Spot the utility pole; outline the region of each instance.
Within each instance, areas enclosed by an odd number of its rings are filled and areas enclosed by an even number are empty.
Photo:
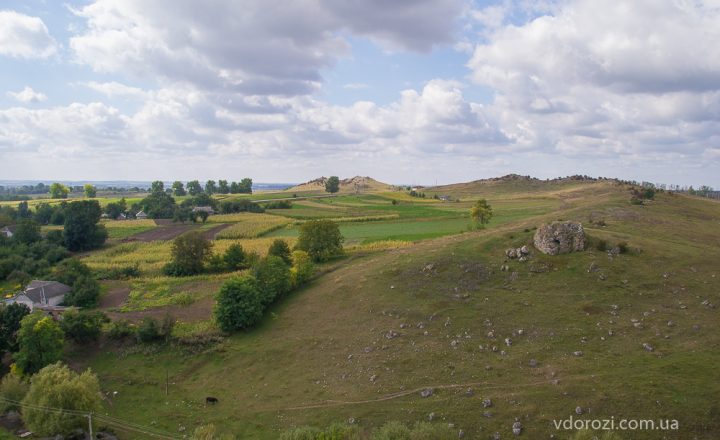
[[[88,420],[89,436],[90,440],[91,440],[95,437],[93,436],[92,417],[92,412],[89,412],[87,418],[88,416]]]

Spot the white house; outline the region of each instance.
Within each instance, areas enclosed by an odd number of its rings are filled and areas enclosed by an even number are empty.
[[[213,215],[215,213],[214,209],[210,206],[197,206],[192,209],[192,212],[205,212],[209,215]]]
[[[60,305],[64,301],[65,295],[71,291],[70,287],[62,283],[55,281],[32,280],[27,286],[24,291],[11,298],[6,300],[7,303],[16,303],[25,304],[31,311],[36,308],[53,307]]]
[[[7,238],[11,238],[13,235],[13,233],[8,226],[1,228],[0,231],[0,235],[2,235],[6,237]]]
[[[148,215],[142,210],[135,214],[136,219],[147,219],[148,217]]]

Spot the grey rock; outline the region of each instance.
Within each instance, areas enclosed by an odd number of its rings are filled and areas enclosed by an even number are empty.
[[[643,343],[642,346],[646,351],[653,352],[654,350],[654,348],[651,344],[647,343]]]
[[[518,436],[521,434],[522,430],[522,424],[518,421],[517,421],[513,423],[512,427],[512,431],[514,435]]]
[[[483,408],[488,408],[493,406],[491,399],[487,398],[482,400],[482,404]]]
[[[530,359],[529,364],[530,367],[534,368],[538,366],[538,361],[535,359]]]
[[[534,238],[534,246],[541,252],[550,255],[555,255],[585,250],[586,239],[582,224],[577,222],[566,221],[564,222],[555,222],[540,226],[535,233]]]
[[[436,413],[432,412],[428,415],[428,420],[431,421],[433,421],[435,418],[435,414]]]
[[[432,396],[433,394],[433,389],[431,388],[426,388],[420,392],[420,394],[422,398],[426,398]]]
[[[575,351],[574,353],[573,351],[573,355],[577,357],[582,357],[584,353],[581,351]]]

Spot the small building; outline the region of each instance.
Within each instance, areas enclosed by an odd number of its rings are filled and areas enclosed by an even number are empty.
[[[65,299],[65,295],[71,291],[70,287],[60,282],[54,281],[32,280],[26,287],[24,291],[11,298],[7,299],[5,303],[14,303],[25,304],[31,311],[35,309],[57,308]]]
[[[1,235],[7,238],[12,238],[14,234],[10,228],[6,226],[1,229],[0,230],[0,235]]]
[[[444,201],[451,201],[451,196],[447,195],[442,195],[438,197],[439,200]]]
[[[192,209],[192,212],[196,213],[199,212],[205,212],[209,215],[211,215],[215,214],[215,213],[214,209],[210,206],[197,206]]]
[[[148,215],[142,210],[135,214],[136,219],[147,219],[148,217]]]
[[[116,220],[126,220],[127,218],[126,214],[122,213],[120,213]]]

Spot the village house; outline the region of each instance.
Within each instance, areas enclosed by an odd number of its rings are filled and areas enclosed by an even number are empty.
[[[197,206],[192,209],[192,212],[205,212],[209,215],[211,215],[215,214],[215,212],[213,208],[209,206]]]
[[[1,235],[7,238],[12,238],[13,234],[13,233],[9,226],[8,228],[7,226],[0,229],[0,235]]]
[[[31,311],[35,309],[44,309],[48,308],[53,309],[63,303],[66,294],[72,291],[70,287],[62,283],[55,281],[32,280],[26,287],[24,291],[11,298],[7,299],[5,303],[17,303],[26,305]]]
[[[142,210],[135,214],[136,219],[147,219],[148,217],[148,215]]]

